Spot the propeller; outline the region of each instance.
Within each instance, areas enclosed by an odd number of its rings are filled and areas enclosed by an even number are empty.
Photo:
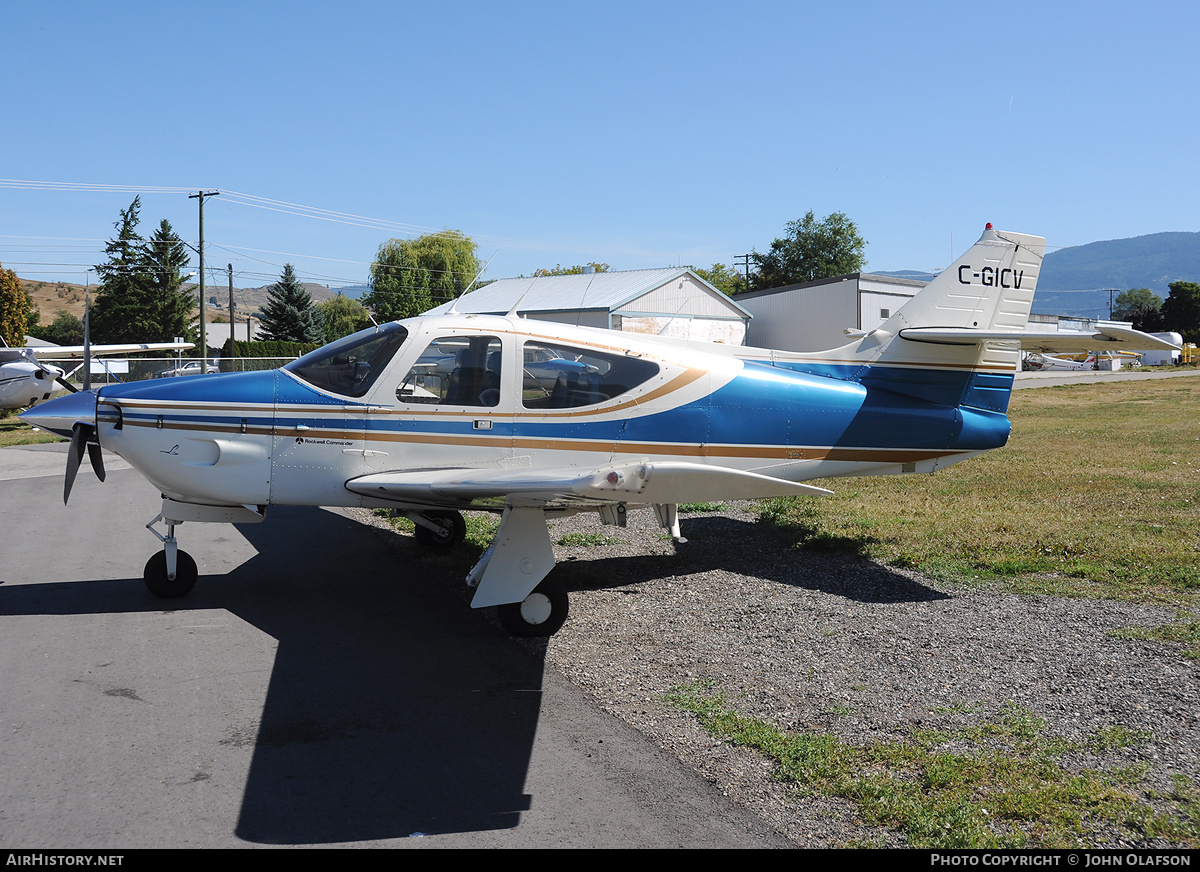
[[[98,479],[103,483],[105,476],[101,448],[97,439],[95,425],[77,421],[73,428],[68,454],[64,487],[64,504],[67,504],[79,467],[86,449],[93,469]]]

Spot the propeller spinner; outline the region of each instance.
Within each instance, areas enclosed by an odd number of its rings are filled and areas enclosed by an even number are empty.
[[[64,490],[64,503],[67,502],[85,451],[98,478],[103,481],[105,477],[102,455],[96,428],[97,395],[95,391],[86,391],[71,394],[39,404],[21,413],[19,417],[26,423],[71,439],[68,452]]]

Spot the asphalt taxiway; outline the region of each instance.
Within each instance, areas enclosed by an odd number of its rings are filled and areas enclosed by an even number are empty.
[[[158,494],[142,477],[106,452],[107,481],[101,485],[84,462],[67,507],[61,502],[65,444],[0,449],[0,844],[13,848],[112,848],[362,845],[376,847],[785,847],[783,838],[625,724],[605,714],[575,687],[470,609],[442,580],[406,564],[378,536],[336,511],[274,508],[261,526],[187,524],[177,529],[182,545],[198,561],[201,579],[187,599],[154,599],[141,582],[142,566],[160,545],[143,527],[159,510]]]

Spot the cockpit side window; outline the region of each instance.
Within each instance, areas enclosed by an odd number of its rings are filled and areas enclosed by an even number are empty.
[[[350,397],[361,397],[365,395],[406,340],[408,332],[402,325],[393,322],[361,331],[318,349],[282,367],[317,388]]]
[[[580,407],[600,403],[623,394],[656,376],[660,370],[658,364],[629,352],[622,354],[566,345],[529,341],[523,347],[522,403],[527,409],[555,409]]]
[[[499,405],[501,394],[502,345],[499,337],[470,335],[441,337],[432,341],[415,363],[396,390],[397,400],[403,403],[493,407]]]

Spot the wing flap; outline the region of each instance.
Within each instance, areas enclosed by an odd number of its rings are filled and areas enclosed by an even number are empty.
[[[468,469],[383,472],[348,480],[346,489],[361,495],[400,502],[466,506],[473,502],[502,499],[511,505],[548,506],[554,505],[571,506],[603,505],[624,502],[641,504],[698,502],[763,498],[796,495],[829,495],[830,490],[745,471],[681,462],[631,461],[584,469],[574,467],[510,470],[486,470]]]
[[[962,345],[968,345],[986,342],[1018,342],[1021,350],[1049,353],[1080,353],[1109,350],[1178,350],[1178,346],[1143,332],[1119,326],[1099,325],[1093,333],[1073,332],[1050,333],[1029,331],[985,331],[963,328],[916,327],[902,329],[899,336],[910,341]]]

